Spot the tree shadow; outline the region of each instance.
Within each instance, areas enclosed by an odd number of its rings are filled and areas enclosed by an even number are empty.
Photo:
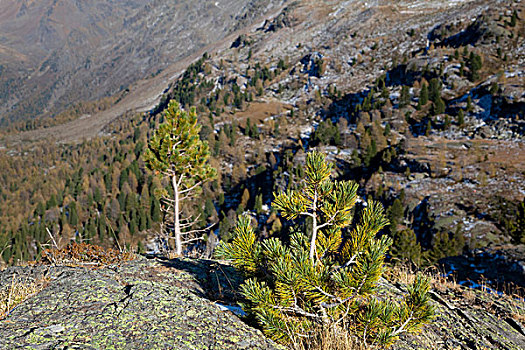
[[[202,259],[180,258],[169,259],[160,257],[156,257],[161,265],[169,269],[177,270],[176,284],[181,287],[189,290],[196,295],[214,302],[219,302],[230,305],[235,304],[241,297],[239,293],[240,287],[244,280],[241,274],[236,271],[233,267],[219,261]]]
[[[453,275],[455,279],[459,284],[474,288],[479,288],[486,286],[497,291],[505,291],[512,290],[512,285],[523,288],[525,288],[525,278],[522,272],[523,269],[519,262],[509,258],[500,252],[495,252],[484,251],[480,252],[470,252],[466,255],[443,258],[439,262],[447,273]]]

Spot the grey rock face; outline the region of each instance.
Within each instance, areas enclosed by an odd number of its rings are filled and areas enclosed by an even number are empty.
[[[213,302],[235,303],[236,293],[242,280],[231,267],[210,260],[154,260],[140,259],[120,265],[115,265],[97,269],[60,266],[12,267],[0,272],[0,288],[8,286],[14,274],[29,279],[45,276],[49,282],[41,292],[25,301],[15,308],[6,319],[0,321],[0,349],[24,348],[37,349],[217,349],[286,349],[264,337],[261,332],[248,326],[232,313],[221,308]],[[479,349],[488,347],[492,349],[523,349],[525,345],[524,329],[515,311],[523,308],[522,301],[473,290],[450,283],[439,284],[435,282],[431,297],[436,310],[436,319],[418,334],[401,337],[393,349]],[[382,292],[397,297],[407,292],[404,284],[382,281]]]
[[[14,309],[8,317],[0,322],[0,348],[7,349],[22,347],[37,349],[64,349],[68,348],[101,349],[280,349],[277,345],[265,338],[260,331],[249,327],[230,312],[221,311],[210,299],[219,298],[229,284],[238,284],[229,267],[202,261],[149,261],[144,259],[125,264],[96,270],[64,267],[13,268],[3,272],[0,278],[0,286],[7,284],[13,273],[36,277],[46,273],[50,281],[46,288]]]

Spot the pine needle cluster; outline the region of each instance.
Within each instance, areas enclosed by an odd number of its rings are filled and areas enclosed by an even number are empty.
[[[383,265],[385,254],[391,244],[391,239],[385,236],[377,237],[378,232],[388,224],[381,204],[370,200],[357,216],[355,209],[358,185],[351,181],[335,181],[331,179],[332,166],[321,153],[311,152],[306,157],[304,185],[300,191],[291,191],[275,194],[273,205],[285,219],[295,220],[309,218],[312,224],[310,232],[303,232],[297,229],[293,230],[286,245],[276,238],[259,241],[248,216],[240,217],[231,243],[222,243],[217,249],[217,256],[228,260],[248,277],[240,289],[245,299],[244,309],[255,318],[267,335],[273,339],[286,344],[297,344],[322,328],[340,328],[365,345],[386,346],[392,344],[403,333],[416,331],[433,317],[433,310],[429,303],[429,281],[420,276],[407,288],[408,292],[401,301],[390,298],[384,293],[379,293],[378,285],[384,270]]]

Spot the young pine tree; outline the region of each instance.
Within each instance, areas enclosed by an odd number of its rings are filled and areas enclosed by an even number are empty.
[[[173,210],[173,225],[175,244],[175,253],[180,256],[183,252],[182,246],[189,241],[183,241],[184,229],[190,228],[193,223],[187,222],[181,223],[181,204],[183,200],[195,195],[203,183],[216,177],[216,170],[208,164],[209,151],[207,142],[200,140],[199,135],[200,127],[197,123],[197,115],[194,107],[188,112],[180,110],[178,102],[170,101],[164,115],[164,121],[149,141],[148,147],[144,155],[145,164],[158,175],[169,178],[173,191],[173,198],[168,198],[167,192],[163,192],[163,198]]]
[[[465,121],[464,118],[464,113],[462,109],[459,109],[457,116],[457,123],[460,127],[464,126]]]
[[[441,97],[441,92],[442,86],[441,81],[436,78],[434,78],[430,80],[430,82],[428,90],[428,98],[434,103],[436,103]]]
[[[518,17],[517,12],[518,11],[514,10],[510,20],[509,24],[511,27],[515,27],[516,26]]]
[[[410,103],[410,96],[409,87],[404,85],[403,85],[401,90],[399,102],[399,107],[402,108],[406,106]]]
[[[423,83],[420,92],[419,100],[418,104],[418,108],[420,108],[424,106],[428,103],[429,94],[428,87],[426,83]]]
[[[306,159],[304,185],[301,191],[292,191],[276,194],[273,206],[287,219],[309,218],[308,233],[293,228],[288,245],[275,238],[258,241],[249,217],[240,217],[231,242],[219,245],[216,252],[218,257],[228,259],[249,278],[240,288],[246,300],[243,308],[254,317],[268,336],[283,343],[298,343],[298,339],[311,336],[320,330],[339,330],[359,339],[366,344],[386,346],[393,343],[401,333],[416,331],[432,318],[433,310],[429,303],[429,281],[421,276],[417,277],[400,303],[377,297],[378,283],[383,271],[384,256],[391,244],[391,239],[385,236],[377,239],[376,234],[389,223],[379,202],[369,201],[354,223],[354,206],[357,200],[358,185],[351,181],[334,181],[330,179],[332,167],[321,153],[311,152]]]
[[[446,107],[445,103],[441,97],[437,97],[436,101],[433,103],[432,108],[432,114],[435,115],[439,115],[444,113],[446,109]]]
[[[418,266],[422,265],[421,264],[421,257],[422,253],[420,244],[417,242],[417,238],[413,230],[409,229],[405,229],[400,231],[397,231],[392,234],[393,242],[392,246],[390,250],[390,254],[394,261],[404,262],[408,261]]]

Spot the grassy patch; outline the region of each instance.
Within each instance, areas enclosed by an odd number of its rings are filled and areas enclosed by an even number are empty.
[[[32,281],[28,280],[18,280],[14,274],[11,283],[0,289],[0,320],[6,318],[13,309],[21,303],[39,292],[47,285],[47,279],[40,279]]]
[[[319,326],[313,336],[301,339],[292,346],[292,349],[297,350],[364,350],[365,346],[361,344],[360,345],[356,339],[351,338],[347,331],[344,330],[337,326],[335,327],[325,327]]]

